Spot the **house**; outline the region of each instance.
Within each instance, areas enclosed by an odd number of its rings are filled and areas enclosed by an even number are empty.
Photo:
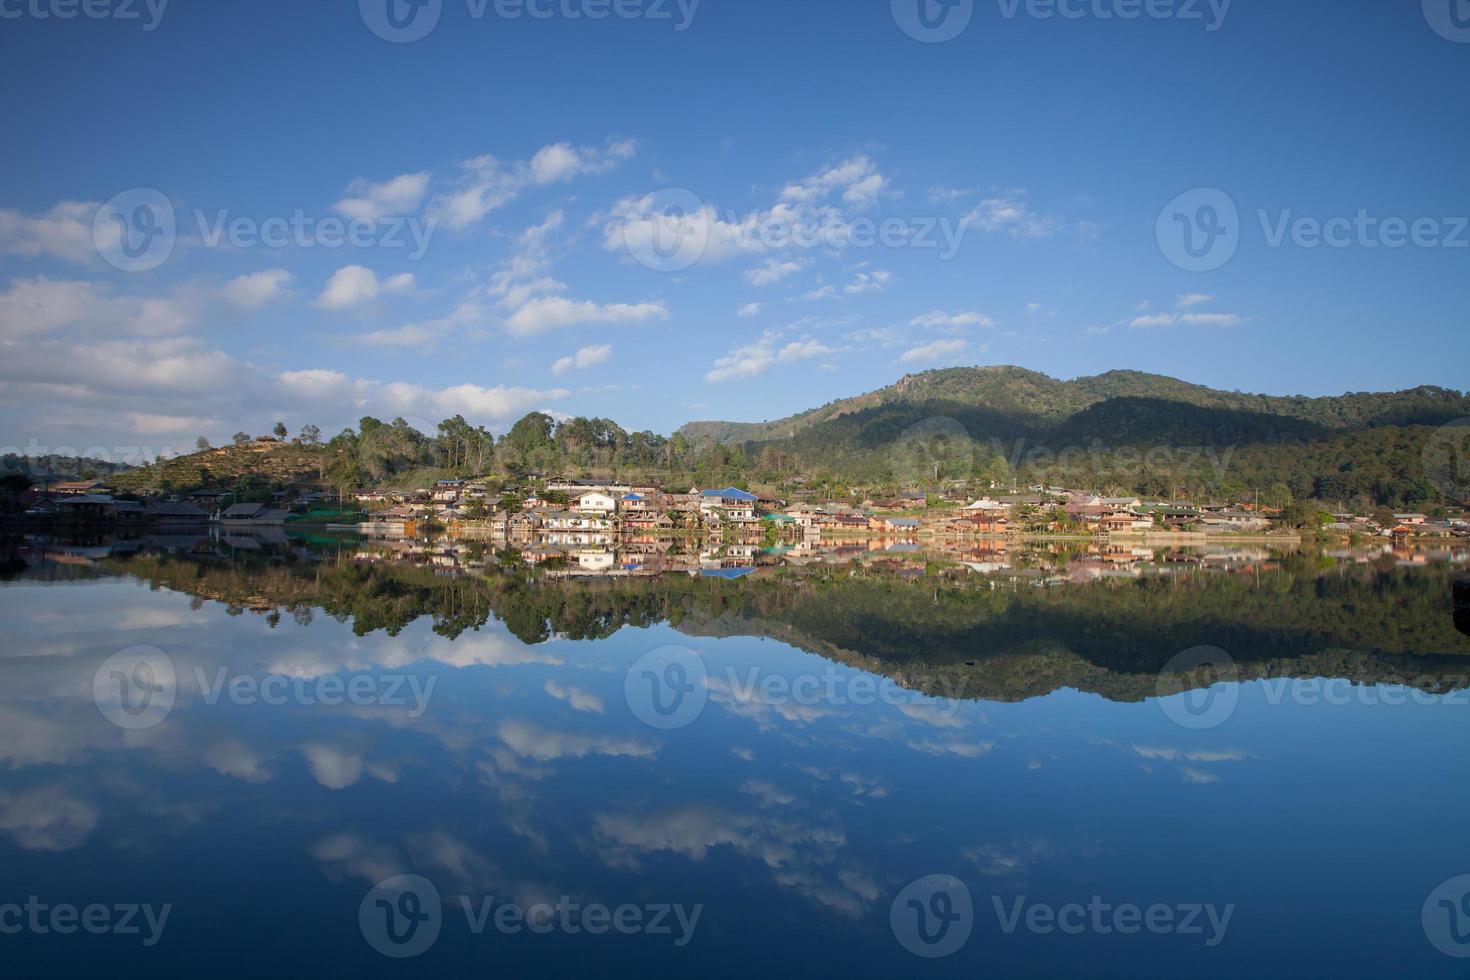
[[[178,502],[160,501],[152,504],[149,510],[149,516],[154,524],[181,526],[202,525],[208,523],[209,515],[197,506],[187,502]]]
[[[432,498],[436,503],[447,504],[453,504],[458,502],[464,489],[464,484],[460,481],[446,481],[442,480],[437,482],[432,491]]]
[[[920,521],[914,519],[880,516],[875,516],[868,519],[868,526],[870,530],[887,533],[909,536],[918,534],[920,526]]]
[[[1004,534],[1009,528],[1009,520],[992,512],[964,516],[951,519],[937,526],[939,532],[945,534]]]
[[[616,501],[610,494],[602,490],[598,489],[573,494],[570,498],[571,508],[579,513],[606,516],[611,516],[617,509]]]
[[[287,515],[285,511],[273,510],[262,503],[244,503],[234,505],[224,510],[219,517],[219,523],[228,526],[282,526]]]
[[[1426,515],[1415,513],[1406,513],[1404,514],[1395,514],[1394,517],[1395,524],[1416,526],[1425,524],[1429,520]]]
[[[625,529],[648,530],[670,530],[674,528],[674,521],[665,513],[647,512],[629,512],[622,519],[622,525]]]
[[[1252,512],[1239,509],[1226,509],[1201,516],[1200,523],[1208,529],[1242,531],[1261,531],[1270,528],[1270,520]]]
[[[758,498],[749,492],[732,487],[702,491],[700,509],[707,516],[717,511],[727,520],[738,523],[753,522],[757,519],[755,508]]]
[[[1010,513],[1010,505],[988,498],[981,498],[962,509],[967,512],[993,515]]]
[[[51,494],[59,496],[105,495],[108,491],[103,480],[94,479],[90,480],[57,483],[50,488]]]

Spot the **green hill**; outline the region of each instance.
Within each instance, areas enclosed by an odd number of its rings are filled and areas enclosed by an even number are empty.
[[[758,423],[694,422],[679,430],[687,440],[739,446],[745,456],[854,481],[922,482],[939,477],[986,477],[1000,481],[1163,493],[1182,485],[1228,493],[1247,488],[1278,488],[1286,496],[1343,500],[1359,496],[1386,503],[1407,504],[1441,499],[1441,488],[1422,472],[1423,446],[1438,426],[1470,416],[1470,398],[1464,393],[1430,386],[1389,393],[1351,393],[1336,397],[1272,396],[1217,390],[1158,375],[1122,370],[1065,382],[1023,368],[998,366],[938,370],[907,376],[894,385],[783,419]]]

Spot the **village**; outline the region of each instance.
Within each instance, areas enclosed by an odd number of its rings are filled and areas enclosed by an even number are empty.
[[[906,541],[1002,537],[1093,537],[1181,544],[1225,537],[1238,542],[1294,538],[1300,530],[1287,522],[1282,510],[1250,503],[1165,501],[1035,485],[1022,492],[971,497],[972,487],[959,485],[936,492],[906,492],[891,496],[831,498],[806,489],[791,490],[785,497],[733,487],[675,490],[647,484],[532,478],[516,483],[488,480],[443,480],[418,488],[364,488],[350,493],[350,502],[318,485],[300,484],[250,494],[215,488],[154,495],[116,494],[104,479],[59,482],[31,489],[21,523],[175,526],[216,525],[226,529],[245,530],[310,524],[380,536],[413,536],[431,532],[496,536],[512,542],[552,533],[656,537],[689,535],[803,537],[877,537]],[[1316,512],[1312,529],[1324,534],[1405,539],[1470,537],[1470,514],[1447,512],[1437,519],[1417,512],[1364,514]]]

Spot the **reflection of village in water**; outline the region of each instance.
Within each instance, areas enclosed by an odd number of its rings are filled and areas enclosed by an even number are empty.
[[[1284,555],[1315,551],[1308,546],[1243,545],[1163,546],[1089,540],[1026,541],[1003,537],[919,542],[890,537],[826,537],[814,530],[791,540],[773,542],[761,534],[676,537],[655,534],[554,531],[506,535],[470,533],[426,535],[305,535],[278,528],[257,528],[243,534],[219,528],[133,536],[61,537],[27,536],[19,551],[47,563],[84,565],[108,557],[149,551],[204,555],[290,552],[297,559],[345,558],[360,563],[386,563],[426,567],[442,575],[494,574],[498,568],[530,568],[549,578],[622,578],[682,575],[737,579],[781,569],[853,566],[914,578],[929,574],[993,576],[1049,585],[1172,575],[1196,571],[1258,573],[1272,570]],[[1314,553],[1337,564],[1409,568],[1470,563],[1470,545],[1377,541],[1349,546],[1335,541]]]
[[[361,543],[354,554],[357,561],[428,565],[445,574],[491,572],[497,565],[523,563],[553,578],[646,577],[674,574],[735,579],[779,568],[856,565],[915,577],[933,573],[994,575],[1028,580],[1040,585],[1089,582],[1111,578],[1138,578],[1194,571],[1249,572],[1270,570],[1281,555],[1302,548],[1257,545],[1153,546],[1091,540],[1023,541],[1013,538],[914,541],[890,537],[826,537],[814,530],[792,541],[772,542],[760,535],[714,537],[704,540],[656,535],[556,532],[505,536],[376,536]],[[1406,567],[1470,563],[1470,546],[1459,542],[1438,546],[1385,541],[1361,545],[1326,547],[1321,555],[1344,564],[1388,564]]]

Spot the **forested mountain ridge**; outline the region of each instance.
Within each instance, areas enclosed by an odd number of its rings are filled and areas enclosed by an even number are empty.
[[[854,482],[914,482],[971,477],[1011,486],[1034,483],[1157,494],[1184,489],[1229,496],[1270,490],[1274,502],[1295,497],[1337,501],[1362,500],[1406,506],[1446,499],[1464,482],[1425,472],[1425,447],[1446,424],[1470,417],[1470,397],[1461,392],[1429,386],[1388,393],[1353,393],[1330,397],[1274,396],[1222,391],[1158,375],[1122,370],[1065,382],[1017,367],[948,368],[905,377],[894,385],[778,421],[753,424],[703,422],[687,424],[679,434],[694,443],[723,443],[751,460],[782,470],[823,473]]]
[[[891,386],[841,400],[779,420],[756,423],[703,421],[689,422],[678,431],[690,440],[711,438],[727,444],[758,442],[790,437],[804,429],[883,405],[941,403],[984,409],[1025,428],[1050,427],[1097,404],[1120,398],[1146,399],[1295,419],[1331,429],[1360,428],[1382,425],[1439,425],[1470,414],[1470,395],[1429,385],[1390,393],[1348,393],[1337,397],[1273,396],[1219,390],[1160,375],[1121,369],[1064,382],[1017,366],[988,366],[942,369],[906,376]]]

